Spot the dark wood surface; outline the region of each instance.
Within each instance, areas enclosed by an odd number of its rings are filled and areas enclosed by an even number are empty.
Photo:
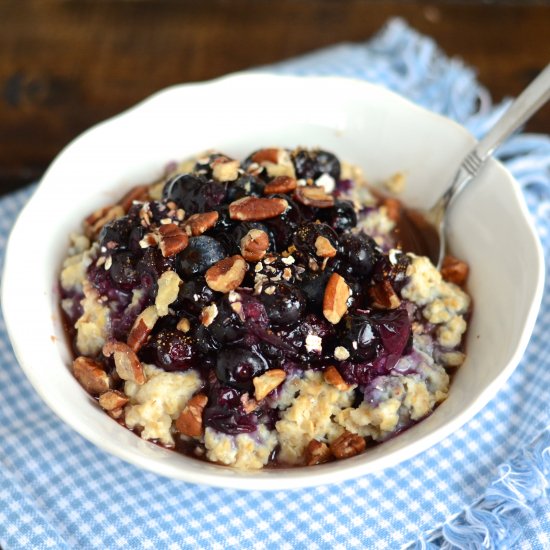
[[[477,69],[480,81],[487,86],[495,99],[517,94],[550,60],[550,3],[524,2],[490,4],[475,2],[371,2],[356,0],[179,0],[68,0],[64,1],[0,0],[0,193],[37,179],[62,147],[87,127],[128,107],[158,90],[171,84],[208,79],[230,72],[277,61],[341,41],[363,41],[369,38],[392,16],[401,16],[422,33],[432,36],[449,55],[458,56]],[[530,121],[528,130],[546,133],[550,132],[550,109],[548,105]]]

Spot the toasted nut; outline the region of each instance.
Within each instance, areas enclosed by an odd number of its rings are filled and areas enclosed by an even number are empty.
[[[288,206],[288,202],[284,199],[278,198],[267,198],[245,197],[233,202],[229,206],[229,214],[231,219],[242,221],[258,221],[276,217],[284,213]]]
[[[253,378],[253,382],[255,390],[255,400],[260,401],[263,399],[272,391],[280,385],[286,379],[286,374],[284,370],[280,369],[272,369],[259,376]]]
[[[109,222],[125,215],[123,207],[119,205],[115,205],[113,206],[107,206],[99,209],[85,219],[83,224],[85,233],[89,238],[94,239],[98,236],[103,226]]]
[[[225,293],[235,290],[242,282],[245,276],[247,268],[246,262],[242,256],[235,255],[230,257],[222,259],[207,270],[205,275],[206,283],[212,290]]]
[[[332,453],[330,449],[327,444],[313,439],[308,444],[305,450],[305,459],[308,466],[326,463],[332,458]]]
[[[331,258],[335,256],[337,252],[336,248],[333,247],[331,243],[327,238],[322,236],[318,236],[315,242],[316,253],[318,257],[327,258]]]
[[[337,324],[347,311],[348,307],[347,302],[351,294],[350,288],[343,277],[336,273],[333,273],[329,279],[325,291],[323,301],[323,313],[326,319],[333,324]]]
[[[256,262],[263,259],[269,247],[269,238],[266,232],[258,229],[252,229],[240,240],[240,247],[241,253],[244,259],[251,262]]]
[[[123,196],[119,202],[125,212],[129,212],[128,211],[135,201],[144,202],[150,199],[149,192],[149,185],[139,185],[131,189]]]
[[[100,363],[84,356],[79,356],[74,361],[72,366],[74,376],[87,392],[93,395],[98,395],[108,390],[110,386],[110,379]]]
[[[326,193],[325,189],[322,187],[307,185],[309,186],[299,186],[295,191],[295,198],[301,203],[307,206],[311,206],[319,208],[326,208],[334,205],[334,196]]]
[[[218,309],[215,303],[205,307],[204,307],[200,315],[200,319],[202,324],[207,327],[211,324],[218,314]]]
[[[160,241],[159,246],[163,256],[166,257],[170,257],[182,251],[187,247],[189,238],[185,231],[184,231],[175,223],[161,224],[158,230],[160,235]]]
[[[392,220],[396,222],[401,218],[402,205],[400,201],[394,198],[387,198],[381,203],[386,209],[386,215]]]
[[[142,365],[134,351],[125,343],[114,340],[106,343],[103,347],[103,353],[107,358],[114,354],[114,359],[116,370],[121,379],[135,382],[136,384],[141,385],[145,383],[145,377]]]
[[[217,157],[212,163],[212,172],[213,178],[217,181],[222,182],[226,182],[233,181],[237,179],[239,175],[239,168],[240,164],[237,160],[233,160],[223,157]]]
[[[248,393],[244,393],[241,397],[241,402],[243,406],[244,411],[248,414],[254,411],[259,407],[258,403],[255,399],[250,397]]]
[[[99,405],[105,410],[114,413],[114,416],[118,417],[118,411],[122,412],[122,408],[128,403],[129,399],[126,395],[121,392],[117,390],[112,390],[104,393],[100,395],[99,400]]]
[[[283,175],[276,177],[265,185],[263,193],[267,195],[270,194],[285,193],[289,193],[297,188],[297,182],[295,178],[288,176]]]
[[[346,431],[330,444],[330,449],[335,457],[338,459],[348,458],[359,454],[364,451],[366,447],[366,443],[364,438],[356,434]]]
[[[182,332],[186,333],[190,331],[191,325],[189,319],[185,318],[181,318],[177,324],[176,328]]]
[[[276,148],[265,148],[267,149],[262,149],[254,153],[251,158],[252,162],[256,163],[261,164],[268,162],[276,164],[278,162],[280,149]]]
[[[335,366],[329,366],[324,372],[324,379],[326,383],[331,385],[335,387],[341,391],[348,391],[352,386],[346,383],[340,373]]]
[[[375,308],[384,309],[395,309],[402,303],[399,297],[395,292],[390,282],[386,279],[381,282],[376,284],[369,289],[369,294],[372,299],[372,304]]]
[[[203,422],[202,417],[204,409],[208,401],[207,395],[201,394],[197,394],[191,398],[175,422],[175,426],[178,432],[189,437],[200,437],[203,432]]]
[[[156,306],[149,306],[138,315],[128,335],[127,342],[128,345],[136,354],[146,342],[156,323],[159,317]]]
[[[185,221],[184,226],[187,233],[193,236],[198,236],[215,226],[218,220],[219,216],[218,212],[214,211],[209,212],[199,213],[191,216]]]
[[[441,270],[441,274],[444,280],[455,284],[461,286],[465,285],[469,272],[469,267],[467,263],[449,255],[444,258]]]

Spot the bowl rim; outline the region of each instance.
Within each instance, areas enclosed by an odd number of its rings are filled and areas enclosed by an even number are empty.
[[[117,446],[92,429],[76,416],[67,416],[41,387],[37,371],[26,361],[21,340],[21,331],[9,308],[13,296],[12,291],[17,280],[16,271],[11,260],[26,215],[39,200],[47,186],[43,185],[57,165],[63,162],[65,155],[90,134],[109,125],[124,124],[125,120],[163,101],[165,97],[187,90],[203,87],[222,86],[237,80],[291,81],[296,84],[309,86],[318,81],[338,83],[343,86],[359,86],[387,94],[390,99],[428,116],[443,121],[465,136],[472,146],[476,141],[464,127],[446,117],[428,110],[381,86],[357,79],[328,76],[282,76],[259,72],[234,73],[208,81],[173,85],[157,92],[128,109],[93,126],[79,135],[63,148],[46,171],[38,188],[19,214],[7,242],[1,288],[2,309],[7,332],[19,364],[35,390],[52,411],[65,423],[89,441],[110,454],[160,475],[189,482],[234,489],[275,490],[315,486],[353,478],[387,468],[413,457],[438,443],[461,427],[483,408],[502,386],[512,373],[523,356],[535,324],[542,297],[544,285],[544,254],[533,223],[518,184],[512,175],[501,163],[494,159],[489,160],[502,176],[509,179],[523,220],[536,253],[536,284],[532,293],[533,298],[526,317],[517,348],[510,359],[493,381],[486,386],[476,400],[446,423],[426,434],[404,448],[391,451],[364,464],[360,461],[345,461],[319,466],[315,468],[293,468],[276,470],[278,475],[266,475],[266,470],[255,472],[244,472],[223,467],[219,470],[232,473],[219,475],[211,471],[189,473],[185,468],[163,462],[159,463],[158,459],[143,455],[138,457],[133,449]]]

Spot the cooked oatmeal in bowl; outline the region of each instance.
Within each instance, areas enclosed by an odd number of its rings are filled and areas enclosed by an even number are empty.
[[[169,165],[162,181],[136,187],[117,202],[99,209],[84,220],[82,233],[74,234],[60,274],[61,306],[75,356],[72,368],[74,376],[105,412],[142,438],[199,459],[244,470],[291,466],[310,466],[351,457],[393,437],[430,415],[450,391],[450,377],[465,359],[464,344],[472,303],[464,288],[468,271],[467,264],[450,257],[440,273],[426,257],[402,250],[399,200],[383,198],[364,184],[360,172],[324,149],[258,149],[240,162],[221,153],[207,153],[185,163]],[[404,182],[398,175],[386,185],[395,192]]]

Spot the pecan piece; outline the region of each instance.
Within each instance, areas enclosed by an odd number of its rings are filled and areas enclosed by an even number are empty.
[[[176,430],[184,435],[191,437],[200,437],[203,432],[203,422],[202,417],[204,409],[208,401],[207,395],[201,394],[197,394],[190,399],[185,407],[180,414],[175,423]]]
[[[441,270],[441,274],[444,280],[455,284],[462,287],[466,282],[469,272],[469,267],[467,263],[452,256],[449,255],[444,258]]]
[[[323,301],[323,313],[326,319],[332,324],[336,324],[340,321],[347,311],[348,307],[347,302],[351,294],[350,288],[343,277],[336,273],[333,273],[330,278],[325,289]]]
[[[338,459],[345,459],[359,454],[364,451],[366,447],[366,443],[364,438],[356,434],[346,431],[330,444],[330,449],[335,457]]]
[[[201,312],[200,316],[200,320],[203,325],[207,327],[211,324],[218,315],[218,309],[215,303],[204,307]]]
[[[269,238],[266,232],[258,229],[252,229],[240,240],[240,247],[241,253],[244,259],[251,262],[257,262],[263,259],[269,247]]]
[[[399,297],[395,292],[391,284],[388,280],[384,280],[376,284],[369,289],[369,294],[372,299],[372,304],[375,308],[384,309],[395,309],[402,303]]]
[[[244,197],[233,202],[229,206],[229,214],[231,219],[242,221],[259,221],[276,217],[284,213],[288,206],[288,202],[284,199],[278,198],[268,198]]]
[[[127,342],[128,345],[136,354],[146,342],[156,323],[159,317],[156,306],[149,306],[138,315],[128,335]]]
[[[317,256],[324,258],[331,258],[335,256],[337,252],[336,248],[334,248],[330,241],[326,237],[322,236],[318,236],[314,244],[315,244],[316,252]]]
[[[149,194],[149,185],[138,185],[129,190],[119,201],[120,206],[127,212],[131,207],[135,201],[141,202],[145,202],[150,199]]]
[[[324,372],[323,374],[325,382],[335,387],[341,391],[348,391],[352,386],[346,383],[340,373],[335,366],[329,366]]]
[[[309,186],[299,186],[295,192],[295,198],[301,203],[307,206],[311,206],[319,208],[326,208],[334,206],[334,196],[326,193],[325,189],[322,187],[307,185]]]
[[[90,358],[82,356],[78,356],[74,361],[72,366],[74,376],[87,392],[93,395],[98,395],[108,390],[110,386],[110,379],[103,367],[100,363]]]
[[[103,347],[103,353],[107,358],[114,354],[114,359],[116,370],[121,379],[135,382],[136,384],[141,385],[145,383],[145,376],[142,365],[134,351],[125,343],[114,340],[106,343]]]
[[[191,328],[191,324],[188,318],[182,317],[178,322],[176,326],[176,329],[180,331],[185,333],[189,332]]]
[[[245,276],[247,268],[246,262],[242,256],[235,255],[230,257],[222,259],[207,270],[205,275],[206,283],[212,290],[225,293],[235,290],[242,282]]]
[[[280,149],[276,148],[266,148],[255,152],[251,158],[252,162],[260,164],[267,162],[276,164],[279,159],[279,153]]]
[[[263,399],[272,391],[280,385],[286,379],[286,374],[284,370],[280,369],[272,369],[259,376],[253,378],[253,382],[255,390],[255,400],[260,401]]]
[[[158,229],[160,236],[159,246],[163,256],[166,257],[170,257],[182,251],[187,247],[189,238],[185,231],[183,231],[176,223],[170,223],[166,224],[162,224]]]
[[[85,235],[94,240],[99,234],[104,225],[120,217],[124,216],[125,212],[121,205],[116,205],[112,206],[106,206],[99,209],[90,215],[83,222]]]
[[[305,459],[308,466],[326,463],[332,458],[332,452],[327,444],[313,439],[308,444],[305,450]]]
[[[115,418],[119,418],[123,412],[123,407],[128,403],[129,399],[126,395],[121,392],[117,390],[112,390],[104,393],[100,395],[99,400],[99,405],[112,416]]]
[[[198,236],[215,226],[218,220],[219,216],[218,212],[213,211],[194,214],[187,219],[184,224],[184,227],[187,233],[193,236]]]
[[[263,192],[267,195],[272,194],[281,194],[288,193],[295,190],[297,187],[297,182],[295,178],[288,176],[282,175],[276,177],[265,185]]]

